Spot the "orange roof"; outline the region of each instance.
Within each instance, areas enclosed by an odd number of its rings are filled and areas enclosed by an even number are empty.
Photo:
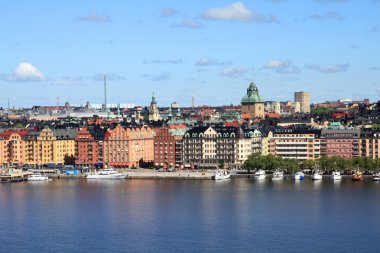
[[[266,116],[268,118],[280,118],[280,115],[277,113],[267,113]]]
[[[30,131],[26,130],[8,130],[4,131],[4,132],[0,134],[0,137],[5,137],[9,138],[12,134],[16,134],[15,133],[20,135],[23,136],[25,135]]]
[[[188,127],[184,124],[172,124],[168,126],[170,129],[183,129]]]
[[[241,113],[241,117],[244,119],[251,119],[252,117],[253,116],[249,113]]]
[[[234,122],[226,122],[224,125],[227,127],[239,127],[239,123],[236,121],[232,121]]]

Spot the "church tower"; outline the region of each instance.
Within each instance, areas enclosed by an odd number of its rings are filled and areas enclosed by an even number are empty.
[[[153,91],[152,99],[149,111],[149,121],[156,121],[160,120],[160,117],[157,104],[154,93]]]
[[[254,82],[251,82],[248,88],[247,89],[247,94],[241,99],[242,111],[244,113],[250,113],[252,118],[263,118],[265,117],[264,108],[264,102],[263,98],[259,95],[259,92],[257,87]]]

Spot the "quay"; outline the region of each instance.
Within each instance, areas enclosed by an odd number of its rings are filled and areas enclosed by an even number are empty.
[[[9,183],[18,182],[27,181],[28,177],[31,174],[19,171],[5,171],[7,172],[2,172],[0,175],[0,182],[3,183]]]

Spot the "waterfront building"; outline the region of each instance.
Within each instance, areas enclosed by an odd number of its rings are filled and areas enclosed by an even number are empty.
[[[158,107],[155,97],[154,93],[153,92],[151,103],[149,110],[149,121],[157,121],[161,119],[158,109]]]
[[[257,87],[254,82],[251,82],[248,88],[247,89],[247,94],[243,97],[241,101],[242,109],[242,113],[246,114],[248,113],[250,114],[252,118],[263,118],[265,117],[264,108],[264,102],[263,98],[259,95],[259,92]]]
[[[186,132],[183,138],[184,167],[199,168],[210,168],[215,169],[219,167],[223,164],[228,167],[241,167],[245,160],[247,160],[249,155],[255,153],[260,153],[261,149],[261,132],[255,129],[248,129],[244,130],[239,127],[209,127],[199,126],[191,129]]]
[[[261,138],[261,155],[265,156],[270,154],[270,140],[273,136],[273,134],[272,130],[265,128],[261,128],[260,131],[262,135]]]
[[[251,154],[261,154],[262,134],[258,129],[251,129],[247,128],[242,131],[243,136],[239,136],[242,137],[238,139],[238,142],[237,147],[238,145],[237,154],[237,159],[236,163],[240,165],[241,165],[248,159]]]
[[[319,159],[321,154],[320,150],[321,150],[320,144],[321,144],[320,138],[321,132],[320,130],[309,129],[305,128],[297,128],[293,129],[289,128],[277,128],[273,131],[273,135],[270,139],[270,154],[280,157],[284,158],[302,160],[312,160]]]
[[[129,153],[129,162],[128,167],[136,167],[142,162],[154,162],[154,139],[155,133],[152,128],[148,127],[139,127],[137,128],[128,128],[126,129],[129,142],[129,147],[128,145]]]
[[[38,165],[51,164],[54,162],[54,142],[56,141],[56,137],[53,132],[50,128],[46,126],[42,130],[32,131],[25,135],[24,139],[25,141],[26,154],[25,161],[26,164],[34,165]]]
[[[54,150],[53,155],[53,163],[58,164],[64,164],[65,162],[65,157],[69,157],[74,159],[75,155],[75,138],[77,134],[77,130],[75,129],[65,128],[67,129],[55,129],[54,128],[53,133],[56,138],[54,142],[53,149]]]
[[[103,162],[103,140],[105,135],[106,129],[98,127],[94,127],[90,129],[86,128],[80,128],[76,137],[75,138],[75,163],[77,166],[96,167],[100,167]]]
[[[103,142],[103,162],[105,166],[124,167],[137,167],[142,162],[154,162],[154,132],[150,127],[130,128],[126,129],[119,124],[113,128],[109,128],[105,134]]]
[[[178,168],[183,168],[183,137],[186,132],[189,128],[184,124],[174,124],[168,126],[170,132],[173,137],[174,135],[175,143],[175,167]]]
[[[56,164],[64,164],[65,160],[65,157],[75,157],[75,137],[77,133],[75,129],[57,129],[53,130],[46,126],[41,130],[31,131],[24,135],[25,149],[25,164],[35,165]]]
[[[361,129],[361,140],[360,153],[362,157],[368,157],[374,159],[379,159],[380,157],[380,148],[379,150],[380,144],[380,130],[374,130],[370,128],[368,129],[365,128]]]
[[[23,140],[24,135],[28,133],[28,130],[7,130],[0,134],[0,165],[4,167],[8,167],[12,165],[21,165],[25,163],[25,144]]]
[[[361,144],[360,133],[360,129],[322,129],[321,136],[321,156],[331,157],[336,156],[346,158],[360,157],[360,148]]]
[[[161,128],[155,128],[154,130],[155,134],[154,141],[154,162],[155,166],[159,166],[165,168],[163,169],[173,168],[175,165],[175,144],[176,144],[174,136],[171,134],[168,127],[163,127]]]
[[[310,94],[307,92],[301,91],[299,92],[295,92],[294,95],[294,100],[295,102],[299,102],[300,106],[300,112],[303,113],[310,113]]]

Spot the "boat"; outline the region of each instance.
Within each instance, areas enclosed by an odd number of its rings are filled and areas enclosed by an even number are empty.
[[[380,181],[380,173],[378,172],[376,173],[374,173],[372,177],[373,181]]]
[[[34,173],[28,177],[28,181],[45,181],[49,180],[48,176],[43,175],[40,173]]]
[[[342,178],[341,174],[339,173],[341,172],[333,171],[331,175],[331,179],[334,180],[341,180]]]
[[[218,170],[214,173],[214,177],[213,175],[212,179],[217,180],[223,180],[230,179],[231,175],[230,171],[222,170]]]
[[[311,176],[311,179],[314,180],[321,180],[322,178],[322,174],[318,171],[314,171]]]
[[[266,178],[266,174],[264,170],[257,170],[259,171],[255,172],[254,177],[255,180],[264,180]]]
[[[300,172],[296,172],[294,175],[294,180],[303,180],[304,178],[304,173],[299,171]]]
[[[273,173],[272,181],[276,181],[281,180],[284,178],[284,172],[280,171],[277,171]]]
[[[363,174],[359,171],[357,171],[353,174],[352,179],[352,181],[362,181],[364,178]]]
[[[126,178],[126,174],[120,173],[116,171],[113,169],[105,169],[92,174],[88,174],[86,175],[86,179],[124,179]]]

